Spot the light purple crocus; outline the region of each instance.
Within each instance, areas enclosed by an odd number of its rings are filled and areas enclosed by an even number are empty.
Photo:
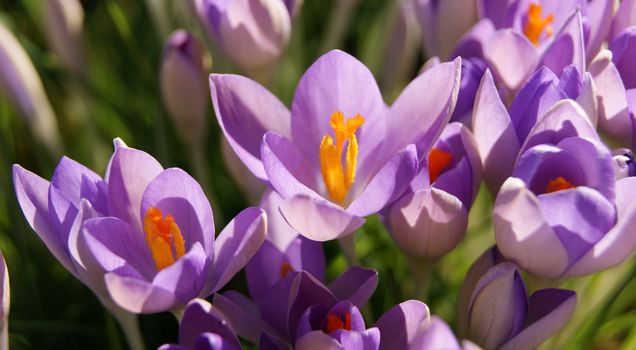
[[[221,288],[249,259],[258,249],[265,235],[265,215],[259,208],[249,208],[240,213],[220,234],[215,245],[214,238],[214,224],[210,205],[197,182],[183,171],[177,168],[164,169],[153,157],[142,151],[127,147],[121,140],[116,139],[114,152],[104,178],[69,158],[63,157],[49,182],[17,165],[14,166],[14,185],[19,203],[29,223],[52,253],[66,268],[95,292],[104,305],[115,312],[121,308],[136,313],[160,312],[176,308],[199,296],[204,297]]]
[[[448,124],[429,153],[426,165],[421,167],[420,173],[413,182],[412,190],[389,207],[384,221],[400,249],[413,259],[437,259],[449,252],[460,242],[465,233],[468,220],[468,213],[477,194],[481,180],[481,160],[477,151],[477,145],[470,131],[462,124],[456,122]]]
[[[505,257],[531,273],[550,278],[586,275],[616,265],[628,257],[636,248],[635,232],[633,228],[636,218],[636,206],[633,200],[636,187],[636,178],[631,177],[615,180],[615,170],[611,152],[598,139],[578,136],[568,137],[576,127],[570,120],[560,131],[536,128],[523,149],[511,177],[504,182],[496,199],[493,214],[494,229],[498,248]]]
[[[199,146],[205,134],[208,104],[207,91],[202,53],[202,44],[194,35],[184,30],[176,30],[168,39],[163,50],[160,69],[160,83],[163,102],[181,140],[189,146]]]
[[[278,211],[278,207],[283,200],[275,191],[267,190],[262,199],[260,206],[268,216],[268,234],[260,249],[248,263],[245,268],[248,287],[252,299],[256,301],[260,300],[270,287],[286,277],[291,271],[306,271],[320,281],[324,283],[326,263],[321,243],[310,240],[300,235],[287,224]]]
[[[234,63],[252,75],[259,75],[264,70],[268,69],[277,62],[287,45],[291,34],[292,13],[297,12],[298,1],[264,0],[196,0],[196,7],[204,27],[208,32],[213,40]]]
[[[328,287],[305,271],[298,272],[294,271],[289,272],[286,277],[272,285],[262,296],[260,300],[251,300],[236,291],[228,291],[222,294],[215,294],[213,304],[226,315],[239,335],[252,342],[261,344],[261,348],[287,348],[296,343],[301,318],[307,309],[313,305],[321,305],[328,310],[332,309],[339,301],[348,301],[353,305],[359,308],[365,305],[377,286],[378,278],[376,271],[359,267],[352,267],[335,279]]]
[[[516,265],[510,262],[505,262],[494,246],[485,252],[471,267],[460,290],[458,305],[458,327],[461,335],[486,349],[519,350],[536,348],[565,325],[571,317],[576,307],[576,293],[573,291],[551,288],[536,290],[528,297],[521,273]]]
[[[299,233],[313,240],[324,241],[339,238],[352,232],[364,223],[364,217],[378,212],[404,192],[417,172],[419,159],[423,159],[450,117],[456,101],[459,86],[460,60],[438,65],[430,69],[409,84],[391,107],[386,107],[372,73],[355,58],[337,49],[321,56],[307,71],[298,84],[290,112],[280,101],[264,88],[251,80],[235,75],[211,74],[210,81],[213,103],[218,120],[229,142],[239,157],[257,177],[267,182],[285,199],[279,208],[286,221]]]
[[[472,125],[474,134],[482,160],[485,182],[492,194],[496,194],[504,180],[510,175],[521,148],[526,143],[533,128],[547,118],[546,123],[540,128],[545,128],[548,124],[557,129],[565,128],[567,122],[578,126],[572,130],[583,130],[584,136],[597,137],[594,128],[597,118],[597,100],[595,86],[589,73],[582,75],[575,66],[567,66],[559,78],[547,67],[541,68],[526,82],[507,109],[497,89],[493,77],[488,70],[483,77],[475,99]],[[571,136],[579,135],[571,132]]]
[[[165,344],[158,348],[158,350],[239,350],[243,348],[242,347],[232,326],[223,313],[204,299],[193,299],[186,307],[179,326],[178,344]]]
[[[87,70],[84,49],[83,37],[84,15],[84,10],[79,0],[51,0],[44,3],[45,21],[45,34],[48,40],[50,48],[56,54],[63,66],[74,74],[84,78]]]

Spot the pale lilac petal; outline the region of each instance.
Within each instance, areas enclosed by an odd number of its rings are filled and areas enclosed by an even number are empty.
[[[530,41],[519,33],[509,29],[504,29],[497,32],[490,37],[486,44],[484,55],[498,81],[501,81],[506,88],[512,91],[517,91],[537,64],[537,50]]]
[[[344,331],[340,330],[336,332],[337,337],[340,342],[345,349],[368,350],[379,350],[381,336],[378,328],[373,327],[363,331]]]
[[[477,20],[477,10],[475,1],[451,0],[442,1],[432,0],[418,0],[417,5],[418,14],[422,28],[422,32],[427,55],[430,56],[437,55],[444,59],[448,58],[456,43],[470,28]]]
[[[608,39],[612,23],[612,17],[614,13],[614,0],[592,0],[587,2],[585,15],[590,26],[590,37],[586,44],[586,55],[589,62],[598,52],[603,42]]]
[[[550,277],[558,277],[565,271],[568,264],[568,257],[565,249],[554,232],[543,217],[543,213],[538,200],[534,194],[526,188],[524,183],[518,178],[509,178],[503,185],[496,199],[493,215],[494,228],[497,245],[502,255],[518,264],[521,268],[541,276]],[[540,256],[535,253],[541,251]]]
[[[208,302],[202,299],[193,299],[187,306],[183,315],[179,329],[179,343],[190,348],[194,348],[197,341],[197,337],[202,333],[210,333],[218,335],[224,342],[226,346],[235,349],[241,349],[241,346],[232,327],[222,312]]]
[[[259,317],[257,307],[253,304],[251,300],[239,293],[234,291],[229,291],[222,294],[215,294],[213,300],[213,305],[224,313],[238,334],[251,342],[256,343],[258,340],[262,331],[269,328]]]
[[[214,223],[212,209],[201,187],[196,180],[184,171],[178,168],[170,168],[161,172],[148,185],[143,193],[138,221],[143,222],[148,211],[153,207],[160,209],[164,216],[171,215],[179,227],[185,241],[187,251],[198,241],[202,244],[207,254],[211,256],[214,242]]]
[[[208,284],[209,289],[204,290],[205,296],[222,288],[237,272],[241,270],[258,250],[264,241],[266,232],[266,215],[261,209],[252,207],[244,210],[237,215],[223,230],[219,235],[214,248],[214,260],[211,273],[212,274]]]
[[[130,312],[137,313],[154,313],[167,311],[179,303],[174,293],[168,291],[155,286],[151,283],[138,278],[120,275],[118,272],[109,272],[104,277],[106,286],[111,297],[116,304]]]
[[[616,37],[626,28],[631,26],[636,25],[636,0],[623,0],[620,5],[614,17],[610,34],[608,38],[610,40]]]
[[[267,189],[261,198],[259,205],[267,214],[267,239],[273,243],[280,251],[285,251],[287,248],[295,239],[299,234],[289,226],[280,213],[278,207],[284,202],[284,198],[275,191],[271,189]]]
[[[434,188],[429,188],[406,195],[391,206],[389,215],[390,231],[393,238],[404,253],[415,258],[436,259],[446,254],[458,244],[464,236],[468,220],[468,213],[466,208],[458,198],[442,190]]]
[[[589,72],[584,72],[583,85],[580,92],[578,97],[576,98],[576,102],[582,107],[586,114],[592,125],[596,128],[598,123],[598,100],[597,89],[593,79]]]
[[[50,186],[49,191],[48,206],[49,204],[49,222],[54,231],[57,232],[62,242],[66,242],[66,248],[68,252],[68,236],[71,227],[77,214],[78,210],[75,204],[70,202],[70,200],[59,190],[56,187]]]
[[[531,295],[529,299],[529,312],[524,329],[507,342],[501,346],[502,350],[533,348],[537,347],[552,335],[557,332],[567,324],[575,310],[576,302],[576,293],[572,291],[557,289],[542,289]]]
[[[450,56],[452,58],[460,56],[466,58],[476,57],[477,58],[485,58],[484,50],[487,42],[495,31],[494,23],[489,19],[485,18],[476,23],[458,42],[456,48]]]
[[[450,328],[443,320],[436,316],[430,318],[430,324],[416,335],[409,349],[445,350],[460,350],[461,348],[455,336]]]
[[[56,168],[51,179],[51,185],[59,190],[70,201],[76,205],[80,201],[80,196],[83,176],[87,176],[90,180],[95,181],[101,180],[101,177],[83,165],[63,155]]]
[[[338,238],[351,233],[364,224],[365,220],[348,212],[339,206],[325,200],[316,199],[303,195],[297,195],[286,200],[280,207],[280,212],[291,227],[307,238],[318,241],[326,241]]]
[[[496,193],[501,185],[511,173],[520,145],[518,140],[509,115],[498,93],[490,71],[486,71],[476,96],[472,123],[474,136],[482,159],[485,182],[492,193]]]
[[[379,329],[381,334],[380,350],[403,349],[408,349],[408,346],[416,335],[421,326],[430,321],[430,314],[429,309],[423,302],[416,300],[408,300],[393,307],[386,312],[377,320],[376,325]]]
[[[326,334],[321,331],[313,331],[306,334],[302,337],[297,340],[295,344],[294,348],[298,350],[344,350],[345,348],[335,339]]]
[[[386,205],[398,198],[408,188],[411,181],[417,173],[418,165],[418,155],[414,145],[410,145],[398,153],[393,157],[373,176],[368,184],[346,210],[349,213],[356,216],[363,217],[376,213],[383,209]]]
[[[306,271],[312,275],[317,279],[321,281],[325,281],[325,272],[326,264],[322,244],[299,235],[288,247],[285,253],[288,258],[291,265],[295,270],[299,271],[303,270]]]
[[[522,1],[508,0],[477,0],[478,11],[480,18],[486,18],[490,20],[497,29],[508,28],[514,27],[515,23],[521,12],[527,10],[527,8],[523,8],[524,2]]]
[[[213,104],[217,120],[229,143],[239,157],[255,176],[263,180],[268,180],[261,161],[260,145],[264,134],[268,131],[274,131],[289,139],[291,135],[291,116],[289,111],[273,94],[256,82],[242,76],[225,74],[211,74],[210,79],[210,86]]]
[[[582,18],[579,10],[576,10],[566,21],[560,31],[555,35],[553,40],[548,47],[543,53],[539,66],[544,65],[552,70],[555,74],[560,75],[564,68],[571,64],[575,65],[579,71],[584,72],[586,67],[585,46],[584,42]]]
[[[164,170],[157,160],[145,152],[131,148],[121,147],[116,149],[110,164],[110,170],[107,179],[109,186],[108,196],[109,204],[109,214],[120,218],[127,222],[137,229],[138,232],[143,232],[142,223],[139,218],[143,193],[150,182]]]
[[[350,268],[335,279],[329,286],[329,288],[335,297],[339,300],[349,300],[357,307],[361,308],[366,304],[378,285],[378,273],[374,270],[355,266]]]

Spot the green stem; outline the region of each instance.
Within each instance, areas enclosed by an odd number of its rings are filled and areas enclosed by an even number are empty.
[[[339,239],[339,243],[345,258],[349,266],[353,266],[358,265],[358,260],[355,251],[355,232],[354,232]]]
[[[338,0],[329,19],[328,31],[325,37],[321,50],[321,52],[327,52],[327,51],[340,46],[346,31],[348,27],[352,12],[360,1],[361,0]]]
[[[176,308],[172,310],[171,311],[171,312],[175,317],[178,323],[180,324],[183,318],[184,312],[185,311],[183,307],[179,307],[181,308]]]
[[[434,261],[424,260],[420,260],[409,258],[409,264],[411,268],[413,285],[413,291],[415,299],[423,301],[427,299],[428,290],[430,285],[430,280],[434,265]]]
[[[128,343],[130,350],[143,350],[145,349],[142,335],[140,329],[137,316],[136,314],[130,313],[123,310],[119,310],[115,311],[113,309],[112,313],[115,318],[118,322],[123,331]]]

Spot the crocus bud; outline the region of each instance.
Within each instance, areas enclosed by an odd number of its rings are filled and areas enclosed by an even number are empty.
[[[1,300],[0,315],[0,349],[4,350],[8,348],[8,320],[10,305],[10,294],[9,277],[7,267],[2,252],[0,252],[0,296]]]
[[[59,58],[62,64],[73,73],[82,76],[85,72],[85,64],[84,47],[82,39],[82,33],[84,16],[84,12],[80,1],[76,0],[49,0],[44,2],[46,14],[46,34],[51,48]]]
[[[476,23],[478,18],[477,11],[476,2],[472,0],[446,0],[442,1],[430,0],[417,0],[418,11],[424,39],[424,44],[428,55],[431,56],[435,55],[440,57],[444,60],[448,58],[458,40]]]
[[[291,29],[291,16],[286,3],[280,0],[197,0],[197,9],[206,28],[215,42],[234,63],[252,75],[260,74],[277,62],[289,41]],[[296,5],[290,3],[290,8],[295,8]]]
[[[460,293],[458,316],[458,326],[464,337],[473,341],[485,349],[532,349],[538,346],[563,327],[571,317],[576,305],[576,293],[572,291],[552,288],[535,291],[529,298],[518,267],[510,262],[500,262],[495,248],[491,248],[480,257],[469,271]]]
[[[171,35],[164,49],[160,71],[161,89],[165,105],[177,129],[180,139],[189,144],[198,144],[204,136],[206,121],[206,115],[208,96],[208,89],[206,85],[205,73],[202,61],[201,43],[191,34],[182,30],[178,30]]]
[[[390,206],[387,223],[392,236],[400,248],[413,259],[436,259],[446,254],[458,244],[465,234],[469,210],[476,195],[481,179],[481,163],[473,136],[467,128],[460,123],[454,122],[447,126],[429,153],[427,165],[423,167],[414,183],[415,191],[407,194]]]
[[[632,151],[623,147],[622,149],[617,149],[612,152],[613,156],[614,166],[616,174],[616,180],[632,176],[636,176],[636,164],[634,161],[634,156]]]
[[[40,79],[29,57],[12,33],[0,21],[0,93],[6,94],[20,110],[30,125],[34,134],[54,155],[60,151],[60,143],[55,116]]]

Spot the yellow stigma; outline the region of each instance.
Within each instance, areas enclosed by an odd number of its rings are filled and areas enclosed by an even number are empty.
[[[543,19],[541,16],[542,10],[542,6],[535,3],[531,3],[528,9],[527,18],[527,22],[523,29],[524,35],[536,46],[538,46],[540,37],[545,30],[547,36],[549,37],[553,34],[553,30],[550,25],[554,19],[554,15],[549,15]]]
[[[185,245],[183,237],[179,228],[171,215],[163,216],[161,210],[155,207],[151,207],[146,213],[144,220],[144,230],[147,243],[149,247],[157,269],[161,270],[173,264],[175,260],[183,256],[185,252]]]
[[[357,130],[366,120],[359,114],[345,121],[343,112],[334,112],[331,116],[330,124],[334,131],[335,140],[329,135],[325,135],[322,140],[320,147],[320,163],[322,176],[331,199],[337,203],[342,204],[346,197],[349,189],[355,181],[355,176],[358,151],[358,146],[357,139],[355,134]],[[344,168],[342,162],[342,153],[345,142],[348,142],[346,151]]]

